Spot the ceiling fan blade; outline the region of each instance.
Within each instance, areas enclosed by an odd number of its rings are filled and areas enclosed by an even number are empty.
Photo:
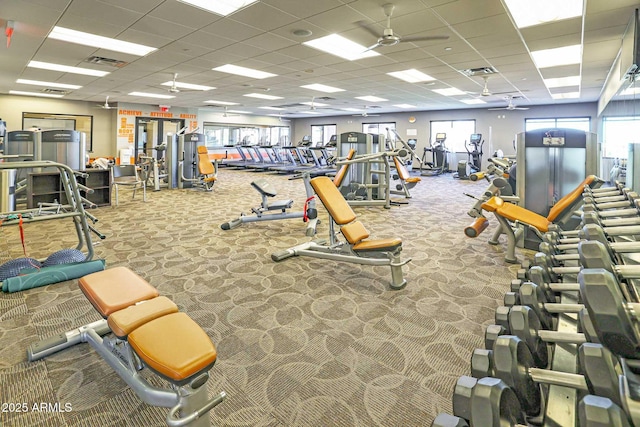
[[[447,40],[451,37],[447,35],[436,35],[432,36],[423,36],[407,37],[403,37],[400,42],[408,42],[425,41],[446,40]]]
[[[507,110],[510,108],[506,107],[497,107],[493,108],[488,108],[488,110]]]
[[[527,110],[530,108],[526,107],[513,107],[514,110]]]
[[[370,51],[382,45],[378,42],[377,43],[369,47],[362,52],[362,53]]]

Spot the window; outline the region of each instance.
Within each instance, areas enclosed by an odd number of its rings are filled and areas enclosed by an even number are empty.
[[[384,123],[363,123],[362,128],[362,133],[379,134],[383,134],[387,137],[387,128],[390,130],[396,128],[396,122],[386,122]]]
[[[22,129],[28,129],[35,126],[41,130],[57,130],[61,129],[68,130],[74,130],[85,133],[86,149],[89,153],[93,151],[92,137],[93,125],[93,116],[47,113],[33,113],[25,112],[23,115],[23,125]]]
[[[475,120],[458,120],[454,121],[431,121],[430,126],[430,141],[433,143],[436,139],[436,134],[446,133],[446,138],[445,145],[450,152],[462,152],[466,153],[465,146],[465,141],[469,140],[471,134],[476,133],[475,126]]]
[[[322,143],[322,145],[326,145],[329,141],[332,136],[337,134],[337,124],[328,124],[326,125],[311,125],[311,131],[312,143],[315,147],[318,143]]]
[[[577,117],[575,118],[552,118],[530,119],[525,119],[525,131],[541,129],[568,128],[582,130],[586,132],[590,131],[590,117]]]
[[[602,145],[603,153],[603,157],[628,158],[628,144],[633,143],[640,142],[640,117],[604,117],[603,122],[603,140]]]
[[[290,128],[286,126],[262,126],[256,125],[252,126],[242,125],[225,124],[209,123],[205,122],[203,125],[203,132],[205,136],[205,143],[208,148],[213,148],[242,143],[250,145],[260,144],[261,145],[267,145],[286,144],[289,140]]]

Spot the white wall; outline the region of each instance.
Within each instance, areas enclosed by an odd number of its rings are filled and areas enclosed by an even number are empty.
[[[506,155],[515,154],[512,143],[517,133],[524,131],[525,119],[538,118],[573,117],[591,117],[591,131],[596,132],[597,126],[597,103],[564,104],[540,106],[533,106],[528,110],[519,110],[509,111],[505,110],[491,111],[484,109],[472,109],[382,114],[376,117],[336,116],[331,117],[295,119],[292,123],[292,141],[297,141],[307,134],[311,134],[311,125],[320,124],[337,124],[338,134],[354,131],[362,132],[362,123],[389,122],[396,122],[396,130],[405,141],[410,138],[417,138],[418,142],[416,153],[422,153],[424,147],[428,145],[430,134],[430,121],[476,119],[476,132],[482,134],[485,141],[484,151],[486,156],[490,156],[495,150],[502,149]],[[407,129],[417,129],[417,136],[407,136]],[[411,124],[408,120],[412,115],[417,120]]]

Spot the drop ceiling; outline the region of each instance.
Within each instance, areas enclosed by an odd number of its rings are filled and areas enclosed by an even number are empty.
[[[66,94],[65,99],[104,103],[106,95],[113,102],[169,105],[179,107],[202,108],[206,99],[240,103],[233,107],[264,116],[265,110],[258,107],[284,106],[280,113],[293,117],[307,117],[313,97],[326,106],[316,108],[315,113],[322,115],[353,114],[341,108],[377,108],[376,112],[406,111],[393,104],[412,104],[415,110],[440,110],[466,108],[486,108],[506,105],[505,95],[515,96],[518,106],[596,101],[620,46],[622,35],[638,1],[627,0],[586,0],[585,16],[519,30],[515,27],[501,0],[397,0],[391,21],[394,32],[404,37],[447,35],[447,40],[408,42],[375,49],[381,55],[350,62],[304,45],[305,41],[336,33],[365,46],[372,46],[377,40],[372,33],[383,33],[386,21],[382,6],[389,0],[261,0],[224,18],[173,0],[0,0],[0,25],[13,20],[15,29],[9,48],[5,47],[4,30],[0,35],[0,94],[13,90],[40,91],[46,88],[17,84],[16,79],[23,79],[82,85]],[[579,99],[554,100],[542,79],[556,77],[570,69],[539,70],[532,61],[530,51],[562,46],[583,41],[582,67],[574,67],[581,75]],[[46,38],[55,25],[155,47],[156,52],[140,57]],[[32,60],[110,71],[106,77],[94,77],[30,68],[25,66]],[[217,72],[211,69],[226,64],[238,65],[272,73],[278,76],[260,80]],[[386,73],[414,68],[432,76],[435,81],[420,83],[407,83]],[[173,94],[162,83],[170,81],[177,72],[179,82],[212,86],[217,89],[205,92],[183,90]],[[480,74],[470,75],[461,71],[486,67],[497,70],[486,79],[491,96],[481,96],[485,81]],[[342,88],[343,92],[327,94],[300,87],[316,83]],[[127,95],[136,91],[175,95],[171,100],[157,100]],[[450,87],[465,91],[466,95],[449,97],[432,91]],[[275,102],[242,96],[251,92],[283,97]],[[115,67],[103,61],[88,62],[89,58],[96,57],[125,62],[123,66]],[[389,101],[370,103],[355,98],[370,94]],[[479,98],[487,104],[470,106],[460,101]],[[312,35],[298,37],[296,29]]]

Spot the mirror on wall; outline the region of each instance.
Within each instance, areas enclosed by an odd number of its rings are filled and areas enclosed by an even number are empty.
[[[42,113],[24,112],[22,118],[22,129],[27,130],[33,128],[37,128],[40,130],[73,130],[86,133],[86,147],[88,152],[92,152],[93,116],[87,115],[62,114],[50,113]]]

